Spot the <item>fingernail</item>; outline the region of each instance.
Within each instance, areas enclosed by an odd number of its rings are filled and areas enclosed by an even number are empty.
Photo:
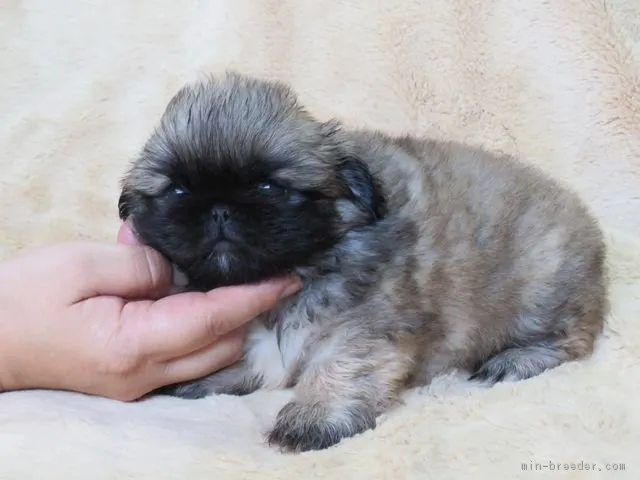
[[[289,296],[299,291],[302,286],[302,281],[297,277],[293,277],[286,285],[280,294],[279,298],[284,298]]]

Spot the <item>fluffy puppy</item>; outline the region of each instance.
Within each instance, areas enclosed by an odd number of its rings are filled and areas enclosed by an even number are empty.
[[[543,174],[506,156],[500,156],[459,144],[346,129],[335,121],[320,123],[299,105],[294,93],[284,84],[230,74],[183,87],[170,102],[158,126],[125,177],[119,205],[121,218],[129,218],[142,240],[165,255],[187,275],[192,290],[249,282],[295,270],[303,280],[304,288],[274,311],[252,321],[242,361],[205,378],[170,387],[168,393],[194,399],[213,393],[241,395],[261,389],[294,388],[295,399],[280,411],[267,439],[286,450],[301,451],[326,448],[376,425],[376,417],[396,403],[404,389],[429,383],[433,377],[454,370],[470,371],[471,378],[491,382],[528,379],[560,364],[590,355],[602,326],[606,308],[603,238],[596,222],[577,197]]]

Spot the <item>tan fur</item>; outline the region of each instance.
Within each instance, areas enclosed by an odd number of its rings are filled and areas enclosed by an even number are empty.
[[[4,259],[39,244],[78,239],[112,242],[120,222],[113,206],[119,192],[118,178],[175,89],[198,74],[230,68],[291,81],[312,110],[322,116],[337,115],[351,124],[451,138],[517,154],[574,186],[604,222],[611,266],[613,310],[594,359],[564,367],[526,382],[480,391],[457,375],[440,378],[429,387],[406,393],[406,406],[380,418],[377,428],[328,450],[284,459],[265,446],[261,434],[292,392],[259,392],[243,397],[217,396],[191,402],[176,398],[154,397],[130,404],[62,392],[36,390],[0,395],[0,439],[1,477],[8,479],[244,479],[419,479],[532,480],[546,476],[537,467],[556,466],[546,477],[560,479],[636,479],[640,446],[640,241],[640,103],[637,98],[640,75],[640,3],[636,0],[509,0],[357,1],[333,2],[253,0],[223,1],[90,2],[11,0],[2,3],[0,59],[2,92],[0,254]],[[602,471],[585,471],[593,463]]]
[[[245,356],[239,363],[213,375],[166,389],[173,394],[195,398],[211,393],[247,394],[257,389],[294,388],[297,398],[280,412],[268,440],[295,451],[323,448],[375,426],[376,417],[397,403],[405,388],[429,384],[437,375],[466,370],[473,380],[491,383],[524,380],[565,363],[589,356],[603,327],[607,306],[604,241],[598,224],[576,193],[515,158],[454,142],[352,129],[335,122],[317,122],[298,102],[291,89],[283,83],[262,81],[234,73],[186,86],[172,100],[132,171],[163,172],[169,180],[177,165],[187,165],[190,171],[256,169],[287,183],[289,188],[322,192],[325,207],[332,204],[335,214],[325,228],[338,231],[336,244],[309,257],[309,263],[295,268],[305,282],[302,292],[256,321],[247,338]],[[164,226],[172,217],[162,209],[162,196],[153,212],[143,209],[132,172],[123,185],[123,215],[143,223],[155,214]],[[176,252],[199,277],[215,274],[192,262],[182,245]],[[157,243],[163,236],[149,227],[142,238]],[[190,236],[191,225],[176,226],[173,231]],[[166,149],[163,156],[146,153]],[[291,226],[283,223],[280,233]]]

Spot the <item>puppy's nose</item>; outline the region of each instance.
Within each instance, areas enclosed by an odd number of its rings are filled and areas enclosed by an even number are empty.
[[[212,211],[212,216],[214,220],[217,224],[221,224],[225,223],[229,220],[230,216],[230,212],[227,206],[215,206]]]

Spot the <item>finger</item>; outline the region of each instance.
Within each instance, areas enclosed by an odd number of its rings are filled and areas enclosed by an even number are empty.
[[[117,242],[127,245],[143,245],[138,237],[129,221],[121,222],[121,225],[117,237]],[[173,271],[172,276],[172,283],[177,287],[173,287],[168,293],[176,293],[183,290],[181,287],[187,286],[187,280],[185,275],[174,265],[171,266]]]
[[[124,244],[129,245],[140,245],[141,243],[137,237],[129,221],[126,221],[121,223],[117,236],[117,241]]]
[[[292,294],[300,288],[301,284],[298,278],[280,278],[253,285],[234,286],[219,288],[207,293],[197,292],[190,292],[173,295],[154,302],[144,311],[134,312],[135,305],[129,304],[127,309],[131,315],[138,318],[136,335],[140,342],[143,350],[168,358],[189,354],[210,344],[218,338],[247,323],[262,313],[275,307],[281,298]]]
[[[161,377],[158,381],[162,386],[191,380],[209,375],[232,364],[240,359],[242,355],[242,351],[244,335],[244,329],[240,328],[221,337],[214,342],[190,354],[168,361],[160,373]]]
[[[73,276],[72,280],[76,286],[76,290],[72,292],[75,297],[74,302],[99,295],[116,296],[129,299],[154,299],[165,295],[171,287],[172,281],[172,272],[171,265],[157,252],[150,247],[118,244],[83,244],[78,246],[72,251],[68,260],[68,268],[67,272]]]

